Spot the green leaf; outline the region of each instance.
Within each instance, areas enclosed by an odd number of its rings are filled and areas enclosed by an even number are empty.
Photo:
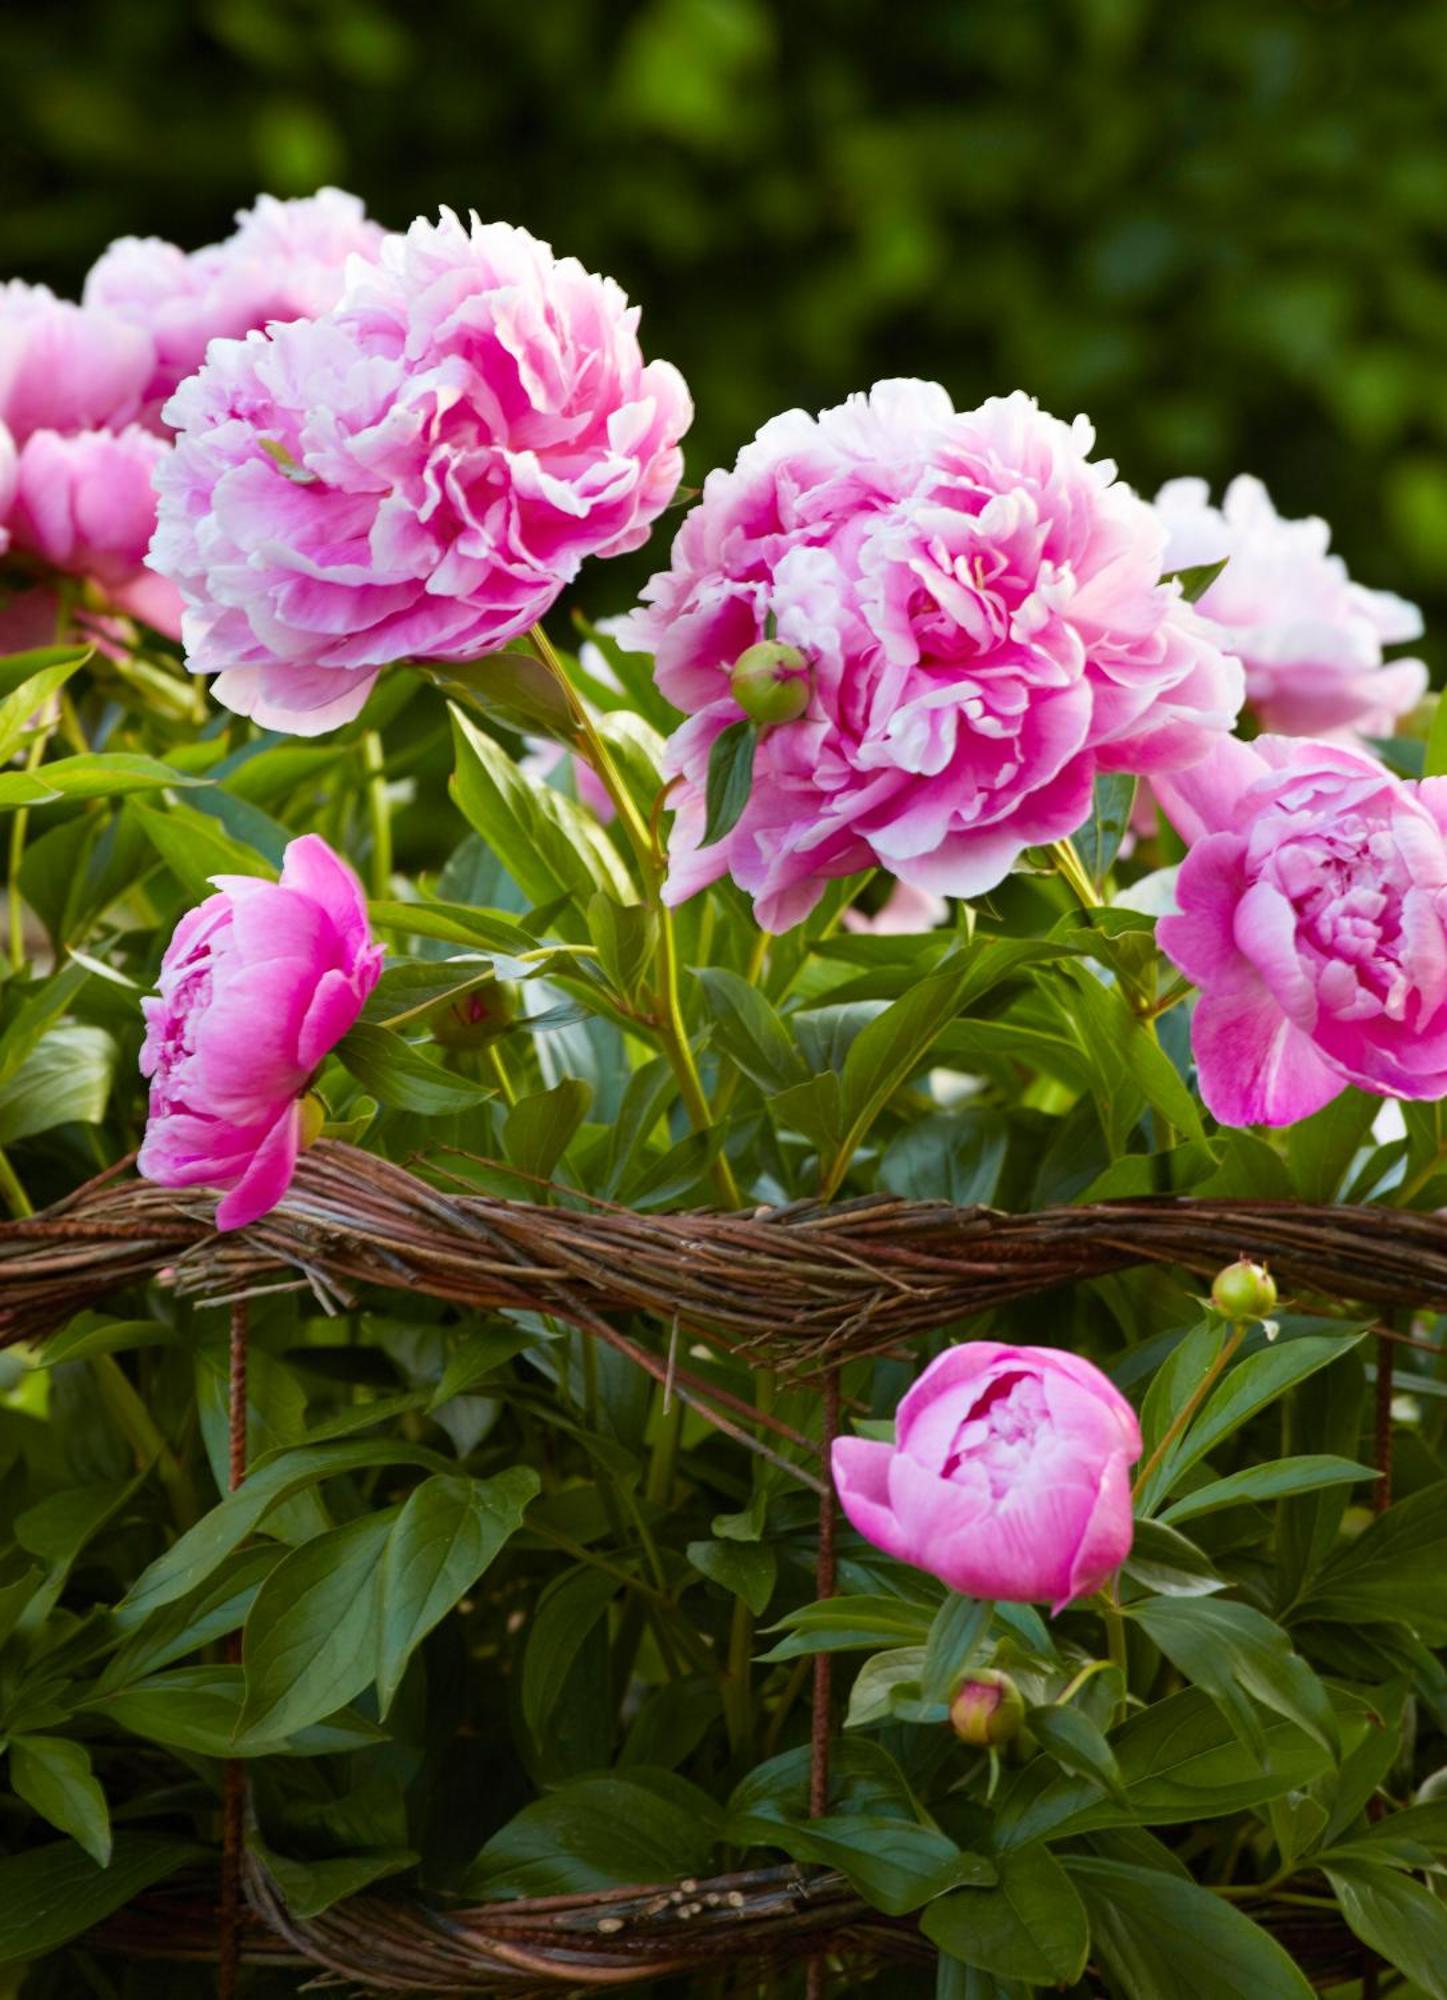
[[[109,1661],[95,1689],[98,1694],[112,1693],[160,1670],[241,1627],[263,1580],[284,1557],[286,1550],[277,1544],[262,1543],[233,1552],[196,1591],[160,1608],[143,1620],[134,1634]]]
[[[193,1844],[125,1830],[115,1840],[109,1865],[103,1868],[69,1841],[0,1858],[0,1963],[9,1964],[46,1955],[132,1901],[147,1888],[181,1868],[206,1857],[206,1850]]]
[[[54,697],[77,669],[91,657],[93,647],[66,650],[59,658],[48,660],[0,699],[0,768],[8,763],[23,741],[34,718]]]
[[[997,1856],[998,1882],[993,1888],[959,1890],[928,1905],[921,1920],[921,1930],[943,1951],[998,1978],[1021,1979],[1040,1985],[1069,1985],[1081,1977],[1091,1940],[1085,1910],[1068,1876],[1046,1847],[1034,1844]]]
[[[188,893],[199,902],[212,892],[213,877],[230,874],[259,877],[275,882],[279,871],[258,849],[228,833],[215,818],[175,802],[167,810],[135,803],[129,810],[169,870]]]
[[[1447,703],[1439,700],[1433,713],[1431,725],[1426,744],[1422,776],[1435,777],[1447,774]]]
[[[90,1755],[82,1743],[55,1736],[33,1735],[15,1738],[10,1744],[10,1777],[14,1793],[57,1830],[71,1836],[102,1869],[110,1864],[112,1849],[110,1821],[105,1795],[93,1774]]]
[[[133,1630],[150,1612],[196,1589],[257,1526],[271,1509],[323,1480],[379,1466],[419,1466],[433,1472],[455,1473],[455,1464],[426,1448],[385,1440],[366,1440],[295,1447],[257,1461],[240,1488],[226,1497],[140,1574],[116,1612],[122,1630]]]
[[[1091,815],[1073,835],[1073,844],[1087,873],[1098,888],[1104,881],[1130,823],[1137,782],[1133,774],[1122,772],[1103,773],[1094,780]]]
[[[358,1022],[335,1048],[335,1055],[364,1088],[386,1103],[425,1115],[471,1110],[494,1094],[491,1088],[442,1067],[394,1031],[370,1023]]]
[[[737,825],[751,794],[754,760],[758,742],[758,728],[752,721],[746,718],[726,726],[714,740],[709,753],[706,783],[706,820],[699,846],[706,848],[727,836]]]
[[[1224,1588],[1224,1580],[1204,1552],[1185,1535],[1159,1521],[1141,1517],[1136,1520],[1133,1544],[1123,1567],[1126,1576],[1149,1591],[1172,1597],[1199,1597]]]
[[[1325,1869],[1345,1920],[1356,1936],[1435,2000],[1447,2000],[1447,1907],[1435,1894],[1395,1868],[1343,1861]]]
[[[701,1540],[688,1543],[686,1551],[688,1560],[698,1572],[742,1600],[757,1619],[763,1615],[773,1594],[777,1573],[777,1555],[771,1547],[728,1540]]]
[[[515,1466],[486,1479],[434,1476],[413,1490],[387,1537],[378,1578],[377,1637],[377,1684],[381,1714],[386,1715],[413,1650],[476,1582],[520,1525],[526,1508],[540,1488],[539,1476],[531,1467]]]
[[[264,1581],[245,1624],[243,1643],[246,1695],[240,1726],[240,1745],[288,1736],[334,1713],[373,1682],[379,1672],[376,1597],[379,1572],[400,1508],[361,1517],[318,1536],[291,1552]]]
[[[1357,1624],[1378,1621],[1407,1623],[1431,1645],[1447,1644],[1447,1482],[1437,1482],[1393,1505],[1328,1561],[1294,1615],[1300,1618]]]
[[[917,1820],[851,1813],[824,1816],[809,1821],[731,1818],[729,1828],[731,1840],[782,1848],[794,1860],[839,1870],[863,1898],[889,1915],[904,1915],[961,1886],[990,1887],[997,1881],[997,1868],[986,1857],[962,1850],[942,1832]]]
[[[241,1667],[229,1665],[198,1665],[168,1669],[112,1693],[94,1696],[81,1705],[84,1709],[134,1734],[181,1752],[213,1758],[285,1755],[303,1757],[354,1753],[385,1741],[382,1730],[354,1710],[343,1709],[291,1734],[242,1739],[240,1729],[246,1687]]]
[[[1278,1625],[1250,1606],[1216,1599],[1157,1599],[1127,1606],[1127,1612],[1180,1671],[1213,1697],[1250,1747],[1265,1759],[1267,1738],[1252,1700],[1298,1724],[1337,1757],[1341,1743],[1335,1713],[1321,1683]]]
[[[1163,1523],[1175,1523],[1236,1504],[1276,1499],[1336,1485],[1348,1485],[1381,1477],[1375,1469],[1332,1455],[1302,1455],[1247,1468],[1197,1488],[1171,1504],[1160,1517]]]
[[[193,779],[150,757],[135,753],[114,752],[81,754],[44,763],[33,772],[17,771],[0,772],[0,810],[44,804],[63,798],[80,800],[111,797],[209,782],[204,779]]]
[[[0,1088],[0,1147],[71,1122],[97,1125],[105,1118],[117,1056],[116,1045],[106,1030],[88,1025],[63,1023],[53,1028]]]
[[[416,1866],[421,1856],[407,1848],[381,1849],[370,1853],[316,1860],[298,1860],[279,1855],[253,1834],[247,1845],[259,1855],[277,1885],[291,1916],[305,1921],[320,1915],[339,1901],[359,1893],[380,1879],[396,1875]]]
[[[714,1041],[737,1067],[764,1092],[778,1092],[807,1081],[808,1070],[781,1017],[759,990],[737,974],[722,967],[702,967],[694,975],[702,989],[714,1023]]]
[[[559,931],[576,943],[585,940],[586,928],[582,914],[594,893],[601,890],[623,903],[636,900],[629,878],[611,842],[594,817],[556,789],[530,777],[455,705],[452,709],[455,767],[451,783],[452,795],[471,826],[493,850],[525,897],[539,905],[567,896],[569,905],[558,913]]]
[[[498,653],[470,662],[432,662],[426,670],[443,689],[462,689],[475,698],[480,706],[520,732],[538,733],[568,744],[577,738],[577,725],[567,697],[552,673],[535,656],[525,653]]]
[[[1008,1118],[997,1107],[973,1107],[936,1114],[911,1122],[888,1147],[880,1163],[879,1186],[908,1200],[943,1199],[962,1207],[989,1203],[994,1199],[1007,1154],[1010,1131]]]
[[[586,1116],[594,1095],[589,1082],[566,1076],[551,1088],[518,1098],[507,1110],[503,1126],[503,1147],[508,1162],[522,1172],[544,1182],[550,1180]]]
[[[899,1598],[882,1596],[844,1595],[800,1607],[769,1629],[788,1634],[769,1651],[757,1657],[769,1663],[821,1652],[870,1650],[907,1645],[926,1645],[933,1622],[933,1610]]]
[[[921,1694],[925,1704],[948,1703],[959,1680],[969,1667],[989,1629],[994,1608],[992,1603],[951,1592],[939,1609],[930,1628],[921,1675]]]
[[[720,1819],[719,1809],[708,1795],[675,1774],[632,1766],[617,1774],[576,1778],[527,1806],[486,1844],[467,1875],[463,1893],[486,1900],[584,1893],[603,1888],[668,1881],[707,1870]]]
[[[597,948],[603,970],[617,992],[626,1000],[635,1001],[642,996],[657,946],[657,918],[644,904],[623,904],[600,892],[590,899],[587,915],[590,934]]]
[[[1318,1112],[1288,1128],[1284,1137],[1298,1196],[1306,1202],[1329,1203],[1335,1199],[1359,1149],[1368,1139],[1373,1121],[1381,1108],[1381,1099],[1355,1088],[1347,1088]]]
[[[1196,604],[1227,566],[1228,556],[1213,562],[1189,566],[1164,573],[1160,580],[1163,584],[1173,580],[1179,582],[1182,596],[1187,603]]]
[[[458,904],[430,900],[413,903],[375,900],[368,905],[372,928],[467,946],[516,957],[534,948],[538,939],[515,919],[496,911],[478,909]]]
[[[1151,1488],[1154,1495],[1170,1492],[1184,1473],[1217,1448],[1257,1412],[1320,1369],[1343,1357],[1362,1339],[1364,1329],[1354,1329],[1338,1335],[1309,1335],[1279,1341],[1237,1363],[1213,1392],[1172,1453]]]
[[[1175,1873],[1082,1855],[1070,1855],[1066,1864],[1071,1881],[1084,1899],[1094,1947],[1125,2000],[1201,2000],[1204,1995],[1250,1996],[1250,2000],[1311,2000],[1313,1988],[1279,1943],[1227,1901]]]
[[[535,1743],[545,1744],[553,1717],[581,1649],[621,1586],[618,1577],[589,1567],[568,1572],[541,1594],[530,1620],[523,1662],[522,1709],[524,1722]]]
[[[1083,1054],[1092,1063],[1097,1079],[1095,1090],[1113,1150],[1122,1151],[1134,1120],[1130,1099],[1137,1093],[1175,1130],[1191,1141],[1205,1139],[1199,1109],[1175,1066],[1130,1007],[1118,988],[1105,986],[1085,966],[1067,966],[1050,989],[1059,1016],[1070,1025]]]
[[[31,988],[15,1010],[0,1037],[0,1085],[8,1080],[68,1008],[90,976],[88,967],[71,962]]]
[[[1102,1729],[1082,1710],[1067,1704],[1052,1704],[1030,1710],[1028,1727],[1040,1745],[1066,1772],[1093,1780],[1118,1802],[1128,1807],[1123,1788],[1124,1783],[1116,1757]]]

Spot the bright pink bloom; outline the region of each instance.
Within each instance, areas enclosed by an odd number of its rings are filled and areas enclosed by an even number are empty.
[[[302,1137],[302,1098],[323,1059],[355,1023],[380,974],[383,952],[370,938],[364,894],[352,873],[317,835],[307,835],[289,843],[279,884],[252,877],[217,877],[218,892],[182,918],[162,960],[159,997],[143,1000],[147,1029],[139,1066],[151,1082],[149,1119],[138,1163],[141,1174],[165,1187],[207,1186],[227,1190],[215,1217],[221,1230],[243,1227],[275,1207],[291,1182]]]
[[[730,471],[715,471],[674,543],[671,570],[654,578],[628,628],[629,643],[655,655],[659,687],[690,718],[672,738],[667,769],[686,780],[675,794],[669,897],[680,901],[726,872],[753,895],[760,923],[780,932],[808,914],[828,879],[880,864],[917,889],[973,897],[998,885],[1024,847],[1069,835],[1085,819],[1099,770],[1162,771],[1193,762],[1232,724],[1241,700],[1241,673],[1173,586],[1160,587],[1164,534],[1148,506],[1117,481],[1111,463],[1090,461],[1091,426],[1057,422],[1020,393],[959,414],[938,384],[890,380],[815,419],[795,410],[768,422]],[[733,833],[703,850],[706,771],[713,739],[743,715],[730,690],[730,666],[746,648],[767,635],[800,649],[808,662],[812,698],[800,719],[764,730],[755,759],[752,797]]]
[[[93,581],[115,605],[174,637],[179,635],[181,604],[175,588],[143,565],[155,524],[157,503],[151,476],[169,449],[163,441],[136,424],[120,432],[86,431],[65,435],[45,429],[31,433],[19,455],[17,490],[9,525],[15,546],[39,557],[56,570]]]
[[[1163,808],[1191,847],[1176,882],[1179,913],[1159,919],[1160,947],[1200,989],[1191,1034],[1203,1100],[1221,1123],[1283,1125],[1305,1118],[1352,1083],[1380,1095],[1437,1100],[1447,1087],[1447,780],[1399,781],[1367,754],[1341,746],[1284,737],[1262,737],[1249,744],[1227,740],[1204,763],[1157,785]]]
[[[1154,503],[1168,535],[1166,563],[1171,570],[1227,560],[1226,568],[1198,601],[1200,611],[1225,629],[1225,639],[1246,668],[1247,698],[1266,730],[1304,736],[1387,736],[1427,690],[1427,668],[1415,658],[1384,662],[1383,645],[1418,639],[1424,630],[1418,608],[1391,593],[1353,583],[1341,558],[1329,553],[1330,529],[1319,517],[1291,520],[1280,517],[1260,480],[1242,475],[1230,482],[1220,509],[1210,504],[1207,482],[1190,477],[1163,486]]]
[[[212,347],[205,369],[180,388],[165,413],[180,435],[163,473],[153,564],[179,584],[188,606],[183,632],[191,668],[217,675],[217,699],[269,726],[312,735],[355,717],[382,666],[406,658],[469,660],[502,646],[544,615],[586,557],[636,549],[679,483],[679,441],[692,413],[683,381],[668,363],[642,363],[636,315],[617,286],[507,224],[464,226],[447,211],[387,241],[376,269],[353,265],[344,301],[328,316]]]
[[[0,286],[0,419],[20,446],[34,429],[47,428],[64,431],[125,424],[137,414],[155,359],[150,335],[113,312],[83,307],[56,297],[47,287],[15,280]]]
[[[9,545],[10,537],[8,518],[18,483],[18,454],[8,427],[0,421],[0,555],[4,555]]]
[[[832,1473],[844,1512],[861,1535],[888,1554],[923,1569],[964,1595],[1002,1601],[1050,1603],[1055,1610],[1096,1588],[1126,1560],[1133,1534],[1130,1468],[1142,1451],[1138,1421],[1129,1403],[1093,1364],[1066,1351],[979,1341],[950,1347],[932,1362],[898,1405],[895,1444],[841,1436],[833,1444]]]
[[[263,195],[252,210],[238,213],[236,231],[223,242],[189,253],[162,239],[126,237],[112,243],[87,276],[83,294],[86,305],[108,308],[147,332],[155,346],[155,365],[145,391],[152,413],[202,363],[211,338],[239,338],[270,323],[313,317],[332,308],[340,296],[349,257],[374,261],[386,232],[368,218],[357,197],[326,187],[310,198],[282,201]]]

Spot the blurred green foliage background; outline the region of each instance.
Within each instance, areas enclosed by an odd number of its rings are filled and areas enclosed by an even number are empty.
[[[1357,575],[1422,601],[1438,670],[1447,668],[1447,22],[1442,0],[878,0],[201,0],[68,0],[9,12],[0,96],[0,270],[71,288],[113,233],[160,233],[190,245],[214,238],[259,188],[286,195],[340,182],[394,226],[443,202],[519,221],[621,280],[643,307],[646,346],[681,365],[698,400],[689,474],[695,481],[781,406],[820,407],[888,372],[937,376],[963,401],[1022,384],[1061,416],[1086,409],[1128,477],[1147,490],[1172,473],[1258,471],[1287,511],[1325,513]],[[635,570],[593,577],[597,612],[626,603]]]

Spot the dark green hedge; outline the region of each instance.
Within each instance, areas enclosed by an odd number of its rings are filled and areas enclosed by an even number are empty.
[[[620,278],[645,305],[649,345],[681,363],[700,403],[691,467],[699,475],[778,406],[825,403],[887,371],[937,374],[963,400],[1022,383],[1063,415],[1085,407],[1132,478],[1147,487],[1172,472],[1258,470],[1290,509],[1325,511],[1359,574],[1419,597],[1436,629],[1447,619],[1447,39],[1436,0],[765,0],[207,0],[82,0],[10,11],[0,85],[0,268],[70,286],[109,235],[135,229],[203,241],[260,186],[296,193],[329,178],[357,188],[392,223],[444,201],[518,219]]]

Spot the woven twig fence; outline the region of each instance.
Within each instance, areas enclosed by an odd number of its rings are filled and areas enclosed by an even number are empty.
[[[788,1471],[818,1491],[813,1442],[677,1363],[675,1338],[664,1357],[617,1324],[640,1313],[743,1358],[834,1379],[837,1365],[998,1306],[1142,1264],[1168,1264],[1205,1277],[1243,1253],[1269,1262],[1285,1292],[1334,1304],[1447,1309],[1447,1222],[1395,1210],[1161,1197],[1016,1214],[883,1197],[737,1214],[644,1215],[567,1193],[537,1204],[448,1191],[412,1172],[336,1142],[322,1142],[304,1158],[288,1196],[264,1221],[228,1237],[214,1233],[211,1202],[150,1187],[113,1169],[39,1216],[0,1225],[0,1343],[42,1340],[77,1313],[150,1280],[215,1306],[287,1287],[307,1287],[328,1309],[346,1310],[370,1287],[414,1291],[477,1313],[517,1308],[544,1312],[615,1345],[750,1449],[774,1456],[780,1440],[796,1450]],[[105,1925],[96,1941],[132,1954],[202,1961],[239,1950],[247,1963],[311,1967],[320,1985],[376,1994],[524,1996],[611,1989],[690,1972],[830,1958],[895,1962],[924,1949],[912,1925],[873,1912],[839,1876],[778,1867],[688,1882],[451,1910],[377,1895],[358,1896],[309,1921],[292,1915],[266,1871],[248,1860],[246,1925],[219,1925],[215,1898],[184,1884],[152,1893]],[[1322,1989],[1362,1972],[1362,1949],[1342,1926],[1284,1907],[1255,1911]],[[816,1740],[816,1792],[827,1774]]]

